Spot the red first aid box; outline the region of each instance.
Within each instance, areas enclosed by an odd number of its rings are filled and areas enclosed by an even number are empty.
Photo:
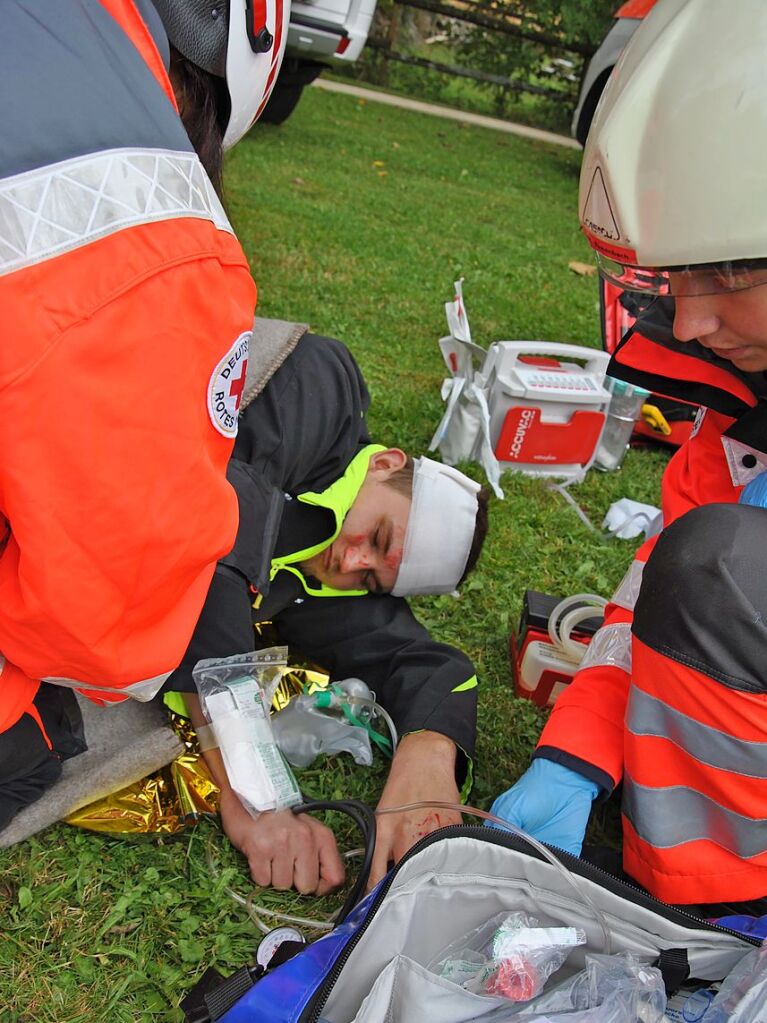
[[[564,656],[552,642],[548,632],[549,617],[563,598],[531,590],[524,593],[523,608],[517,633],[511,635],[509,645],[516,695],[530,699],[542,708],[552,706],[558,696],[569,683],[579,666]],[[595,607],[594,617],[586,619],[574,628],[571,634],[572,639],[586,646],[602,623],[602,616]]]

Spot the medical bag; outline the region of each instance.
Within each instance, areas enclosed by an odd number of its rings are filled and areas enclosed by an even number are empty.
[[[500,913],[520,912],[534,918],[542,927],[575,927],[585,933],[585,944],[575,948],[557,975],[563,980],[584,968],[585,954],[628,952],[660,969],[667,992],[675,991],[692,977],[704,985],[722,980],[759,942],[662,903],[596,867],[559,850],[548,850],[516,834],[482,826],[460,825],[441,829],[418,842],[363,901],[332,931],[275,968],[247,967],[207,995],[204,1007],[196,1016],[187,1010],[189,1023],[357,1023],[468,1023],[489,1010],[488,1000],[426,969],[426,965],[449,944]]]
[[[633,436],[638,442],[650,440],[677,447],[689,439],[699,406],[653,393],[646,402],[634,429]],[[600,304],[603,347],[607,353],[612,354],[625,334],[635,324],[638,310],[632,297],[615,285],[600,278]]]

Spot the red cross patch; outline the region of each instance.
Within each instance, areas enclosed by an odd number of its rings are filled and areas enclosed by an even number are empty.
[[[212,424],[225,437],[234,438],[237,433],[237,416],[245,385],[248,360],[249,344],[252,334],[250,330],[240,335],[226,354],[213,371],[208,388],[208,409]]]

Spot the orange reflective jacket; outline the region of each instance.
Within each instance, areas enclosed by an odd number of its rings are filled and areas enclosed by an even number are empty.
[[[767,852],[764,823],[767,813],[764,752],[767,739],[767,694],[731,689],[689,665],[649,648],[632,633],[633,616],[645,566],[658,537],[644,543],[607,609],[604,624],[594,638],[574,682],[559,697],[539,742],[539,755],[555,750],[566,755],[568,765],[594,778],[608,790],[623,781],[624,869],[656,896],[672,903],[706,903],[751,900],[767,893]],[[698,388],[690,397],[732,411],[732,415],[709,408],[699,418],[692,436],[670,460],[661,483],[664,528],[698,506],[737,502],[746,479],[767,469],[767,453],[749,445],[749,410],[757,404],[743,376],[694,358],[694,345],[663,352],[644,337],[632,338],[618,357],[619,369],[634,368],[633,382],[641,382],[643,366],[665,373],[665,382],[654,376],[652,386],[671,397],[679,397],[672,376],[685,388]],[[717,600],[714,578],[709,600]]]
[[[238,505],[224,474],[233,441],[256,296],[246,259],[178,117],[161,52],[168,45],[152,4],[143,0],[78,0],[63,18],[44,24],[13,2],[4,9],[0,78],[13,76],[21,107],[0,155],[0,307],[3,311],[3,341],[0,349],[0,515],[8,523],[0,563],[0,731],[19,718],[41,679],[85,690],[96,699],[150,698],[183,655],[204,600],[216,561],[232,547]]]

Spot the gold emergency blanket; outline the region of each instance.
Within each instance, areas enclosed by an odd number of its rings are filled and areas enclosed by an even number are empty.
[[[176,714],[169,714],[171,725],[184,743],[185,752],[168,766],[136,783],[82,808],[65,818],[67,823],[89,830],[114,834],[174,834],[195,823],[201,816],[217,814],[219,790],[211,778],[199,749],[195,732],[188,719]],[[272,701],[272,713],[283,709],[294,695],[327,687],[329,680],[327,674],[319,671],[285,665]]]

